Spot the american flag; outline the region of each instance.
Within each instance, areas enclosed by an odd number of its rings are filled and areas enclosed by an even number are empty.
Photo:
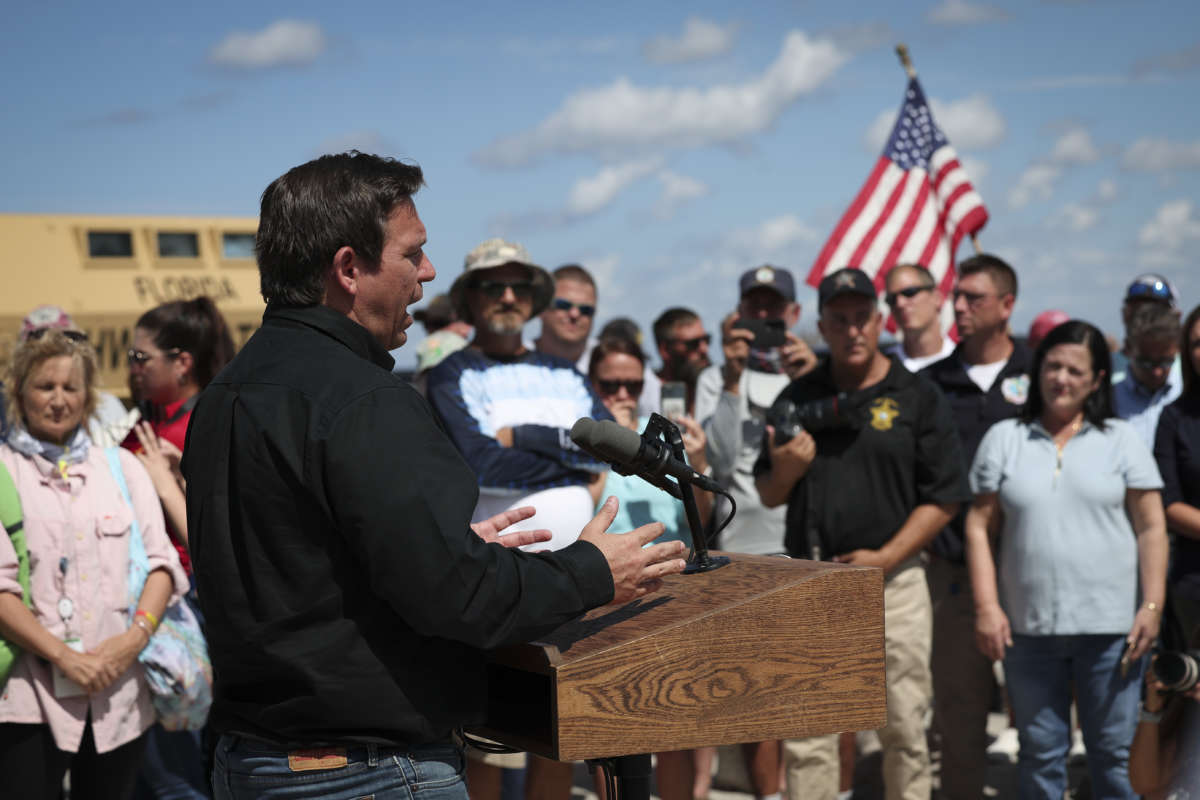
[[[916,77],[909,80],[903,105],[888,141],[871,174],[823,248],[806,280],[815,288],[827,272],[854,265],[872,276],[881,296],[887,272],[898,263],[919,263],[928,268],[947,297],[954,283],[954,255],[962,237],[982,229],[989,215],[943,132],[937,126]]]

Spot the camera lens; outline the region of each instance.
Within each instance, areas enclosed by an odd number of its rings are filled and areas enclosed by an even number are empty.
[[[1155,675],[1167,690],[1178,692],[1188,692],[1200,681],[1200,665],[1193,653],[1170,651],[1159,653],[1153,667]]]

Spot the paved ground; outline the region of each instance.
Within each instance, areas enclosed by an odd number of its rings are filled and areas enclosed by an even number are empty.
[[[878,751],[861,756],[856,767],[853,800],[883,800],[882,782],[880,777],[881,759]],[[1015,765],[993,760],[989,765],[985,783],[984,797],[1006,800],[1017,797]],[[721,767],[718,763],[717,774],[709,800],[753,800],[752,795],[745,793],[744,770],[737,765]],[[1080,762],[1069,765],[1070,799],[1075,800],[1091,800],[1091,794],[1087,786],[1086,763]],[[573,800],[597,800],[591,778],[583,764],[576,766]],[[989,731],[995,736],[1003,727],[1006,721],[1002,714],[993,714],[989,719]],[[938,754],[933,752],[933,763],[935,782],[935,800],[938,768]],[[727,758],[737,758],[736,748],[720,751]]]

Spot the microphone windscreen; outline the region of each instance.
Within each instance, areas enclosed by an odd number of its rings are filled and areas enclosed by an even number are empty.
[[[593,447],[599,452],[612,460],[625,464],[632,463],[637,457],[641,448],[642,438],[639,434],[612,421],[593,421],[589,436]]]
[[[570,433],[571,440],[577,445],[585,449],[589,449],[592,443],[592,432],[595,422],[592,418],[585,417],[577,420],[572,427]]]

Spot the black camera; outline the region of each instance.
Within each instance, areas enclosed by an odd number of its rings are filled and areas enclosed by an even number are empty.
[[[788,442],[804,429],[812,434],[835,430],[858,430],[862,423],[856,409],[849,404],[845,392],[833,396],[798,404],[785,397],[778,398],[767,413],[767,423],[775,428],[774,445],[778,446]]]
[[[1167,691],[1183,693],[1192,690],[1200,680],[1200,650],[1188,651],[1164,651],[1159,653],[1153,663],[1154,674]]]

